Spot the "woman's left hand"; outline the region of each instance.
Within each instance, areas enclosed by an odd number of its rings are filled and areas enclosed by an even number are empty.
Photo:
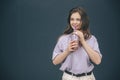
[[[84,41],[85,41],[84,36],[82,31],[77,30],[74,32],[77,36],[78,34],[79,39],[81,43]]]

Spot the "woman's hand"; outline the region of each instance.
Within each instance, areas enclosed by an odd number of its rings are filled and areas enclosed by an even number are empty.
[[[73,40],[75,41],[70,41],[66,50],[61,53],[54,58],[53,63],[55,65],[62,63],[69,54],[74,51],[78,49],[78,41]]]
[[[74,32],[77,36],[78,34],[79,40],[81,43],[84,41],[85,41],[84,36],[82,31],[77,30]]]
[[[70,43],[68,45],[67,51],[70,52],[76,51],[78,48],[78,41],[76,40],[72,40],[74,41],[70,41]]]

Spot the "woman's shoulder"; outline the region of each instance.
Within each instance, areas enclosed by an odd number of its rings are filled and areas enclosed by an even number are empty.
[[[95,35],[91,35],[91,38],[96,39],[96,36]]]
[[[89,40],[96,40],[96,36],[92,34]]]
[[[85,41],[88,43],[92,45],[92,44],[98,40],[96,39],[95,35],[91,35],[89,39]]]

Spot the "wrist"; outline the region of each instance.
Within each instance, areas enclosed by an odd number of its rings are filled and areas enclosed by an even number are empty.
[[[64,54],[69,54],[70,52],[68,48],[64,51],[66,53]]]
[[[86,42],[85,40],[84,40],[82,40],[80,41],[83,46]]]

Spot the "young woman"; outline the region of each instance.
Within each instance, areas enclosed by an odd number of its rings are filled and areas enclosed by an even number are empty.
[[[76,7],[72,9],[71,9],[69,13],[68,20],[68,25],[63,35],[59,38],[57,43],[54,49],[52,59],[54,65],[61,64],[60,70],[64,71],[63,72],[62,80],[95,80],[95,78],[93,72],[94,64],[98,64],[97,65],[101,63],[102,56],[100,52],[98,43],[96,37],[90,33],[89,26],[89,22],[88,17],[84,9],[80,7]],[[77,34],[77,39],[73,39],[73,36],[76,36]]]

